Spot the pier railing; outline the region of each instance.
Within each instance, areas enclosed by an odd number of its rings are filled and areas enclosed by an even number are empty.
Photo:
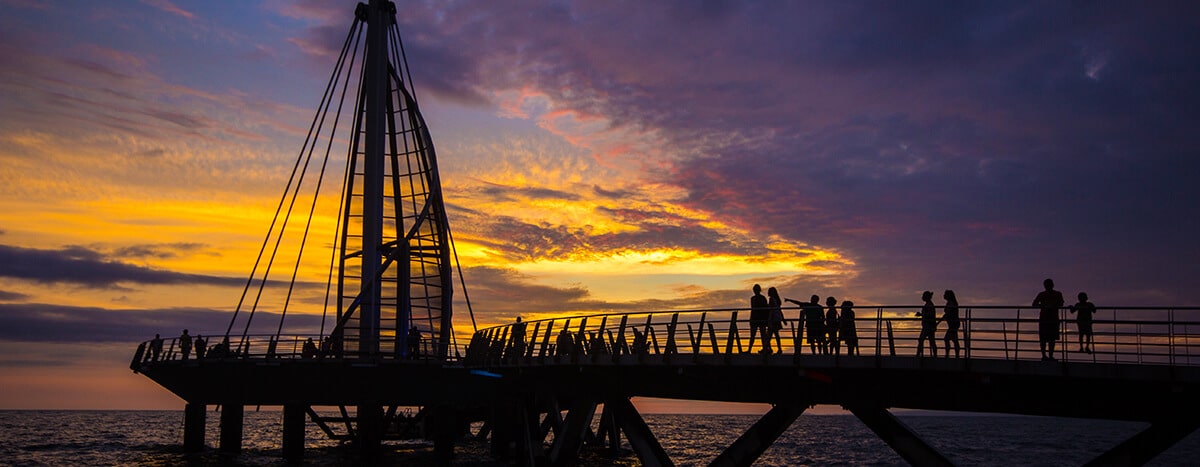
[[[303,360],[324,361],[347,360],[361,361],[365,358],[355,351],[357,344],[353,338],[342,340],[326,335],[275,335],[220,336],[205,337],[216,341],[206,341],[202,352],[194,340],[186,355],[181,347],[182,337],[163,338],[156,344],[153,339],[139,343],[130,367],[138,372],[143,366],[171,362],[213,362],[239,360]],[[448,358],[444,360],[438,358],[437,344],[431,339],[419,339],[417,345],[402,352],[390,346],[385,351],[366,358],[374,360],[400,360],[429,362],[456,361],[461,359],[466,348],[453,346],[449,349]],[[156,346],[160,346],[158,351],[153,350]]]
[[[441,361],[431,339],[421,339],[417,348],[399,352],[394,349],[370,356],[358,355],[352,339],[341,343],[327,335],[261,335],[208,337],[202,357],[194,344],[186,361],[270,360],[408,360],[435,363],[461,363],[478,366],[602,362],[609,357],[663,355],[722,355],[763,353],[762,333],[751,336],[748,308],[597,314],[527,321],[482,329],[475,333],[467,347],[453,346]],[[946,345],[947,323],[939,322],[933,337],[934,352],[927,342],[917,343],[922,331],[921,317],[914,316],[919,307],[907,306],[855,306],[854,328],[857,339],[855,356],[917,356],[919,347],[925,357],[1011,360],[1040,360],[1039,308],[1020,306],[986,306],[960,307],[959,349]],[[1093,318],[1090,352],[1081,351],[1077,321],[1067,308],[1060,310],[1054,359],[1073,362],[1200,366],[1200,307],[1145,308],[1099,307]],[[826,344],[824,352],[801,318],[798,307],[784,307],[785,319],[776,337],[771,338],[771,353],[793,355],[850,355],[851,345],[846,340],[845,326],[839,326],[838,346]],[[140,343],[130,367],[136,371],[145,365],[185,361],[178,337],[163,338],[156,354],[153,340]],[[310,338],[314,346],[305,349]]]
[[[464,362],[469,365],[516,365],[536,363],[602,362],[609,357],[654,355],[763,353],[762,335],[751,335],[748,308],[599,314],[528,321],[482,329],[471,340]],[[922,330],[921,318],[914,315],[921,307],[907,306],[855,307],[856,355],[880,357],[917,355],[920,349],[925,357],[974,358],[1010,360],[1043,360],[1039,331],[1039,308],[1023,306],[986,306],[960,307],[959,349],[946,345],[947,323],[938,322],[931,350],[928,341],[918,343]],[[1093,318],[1091,345],[1081,346],[1076,318],[1067,308],[1060,310],[1053,358],[1060,361],[1125,364],[1200,365],[1200,307],[1149,308],[1109,307],[1098,309]],[[849,355],[850,345],[845,332],[838,332],[838,347],[827,343],[824,351],[803,323],[798,307],[787,307],[778,339],[771,337],[771,353],[794,355]],[[939,320],[945,310],[938,306]]]

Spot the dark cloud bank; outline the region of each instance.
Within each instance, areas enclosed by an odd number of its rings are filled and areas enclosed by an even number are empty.
[[[680,153],[700,155],[646,177],[688,189],[688,205],[763,236],[774,234],[851,254],[861,270],[858,295],[891,301],[932,288],[958,288],[965,301],[1026,302],[1045,276],[1054,276],[1067,291],[1088,290],[1102,302],[1125,305],[1194,303],[1200,268],[1200,213],[1199,200],[1200,108],[1200,5],[1185,2],[1069,4],[841,3],[654,2],[630,11],[627,5],[600,3],[548,5],[535,2],[522,6],[476,3],[406,10],[402,17],[417,81],[458,102],[479,102],[495,90],[531,88],[548,95],[561,107],[608,116],[616,125],[655,129]],[[575,242],[600,243],[551,226],[498,225],[498,233],[534,229]],[[554,245],[532,252],[556,252]]]
[[[26,248],[0,244],[0,276],[50,284],[70,284],[93,288],[112,287],[130,283],[161,285],[172,284],[187,284],[233,286],[244,284],[244,279],[181,273],[135,265],[110,258],[98,251],[80,246],[73,246],[52,250]],[[133,247],[121,250],[120,254],[137,256],[160,255],[165,253],[146,247]]]

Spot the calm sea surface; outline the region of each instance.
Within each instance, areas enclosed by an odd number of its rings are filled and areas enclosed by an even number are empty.
[[[210,448],[201,454],[184,454],[181,449],[183,412],[165,411],[0,411],[0,465],[285,465],[280,458],[280,412],[272,411],[255,412],[247,408],[242,455],[230,456],[215,452],[218,414],[210,413],[207,438]],[[902,415],[902,420],[959,465],[1079,465],[1142,429],[1143,424],[1039,417]],[[854,417],[837,415],[803,415],[755,464],[763,466],[826,465],[904,465],[903,461]],[[705,465],[757,419],[753,416],[727,415],[645,415],[646,420],[677,465]],[[306,465],[357,464],[353,451],[327,439],[310,422]],[[432,463],[431,447],[421,442],[388,444],[384,464],[422,465]],[[1196,465],[1200,460],[1200,436],[1193,434],[1152,462],[1156,465]],[[504,465],[490,460],[483,443],[468,441],[458,446],[455,465]],[[594,453],[585,453],[584,465],[638,465],[636,457],[628,450],[614,459]]]

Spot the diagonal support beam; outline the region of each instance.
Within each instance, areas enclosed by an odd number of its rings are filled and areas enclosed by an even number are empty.
[[[911,465],[930,466],[953,466],[953,463],[922,439],[908,427],[883,407],[845,407],[849,410],[906,461]]]
[[[597,405],[596,401],[578,400],[571,403],[567,414],[562,433],[556,433],[555,439],[550,451],[549,456],[551,465],[558,466],[574,466],[578,461],[579,453],[586,435],[590,432],[590,427],[595,414]]]
[[[709,467],[751,466],[772,444],[804,411],[805,407],[790,405],[776,405],[764,415],[711,463]]]
[[[628,398],[617,398],[605,401],[606,410],[611,411],[615,422],[625,434],[627,438],[643,465],[647,467],[674,466],[668,455],[659,443],[636,409]]]
[[[1089,462],[1085,466],[1136,465],[1143,465],[1200,427],[1200,421],[1177,419],[1173,420],[1154,422],[1147,428]]]

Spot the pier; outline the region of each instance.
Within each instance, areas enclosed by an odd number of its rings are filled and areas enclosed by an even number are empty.
[[[439,458],[448,463],[456,441],[467,435],[489,440],[495,458],[519,465],[574,465],[586,445],[618,447],[625,439],[645,466],[674,465],[630,399],[636,397],[771,404],[771,409],[710,463],[717,466],[749,466],[804,412],[817,404],[845,407],[912,465],[948,465],[950,461],[894,416],[891,409],[985,412],[1140,421],[1151,426],[1093,460],[1096,465],[1141,465],[1195,430],[1200,422],[1200,308],[1099,308],[1091,353],[1077,351],[1072,316],[1060,309],[1059,346],[1050,360],[1038,350],[1038,309],[1019,306],[962,306],[961,350],[936,349],[918,356],[919,306],[854,306],[858,351],[815,352],[795,307],[783,307],[786,323],[769,353],[750,335],[747,309],[665,310],[564,317],[477,328],[471,308],[471,331],[454,326],[453,238],[446,215],[433,141],[418,106],[391,1],[374,0],[358,7],[316,116],[227,330],[210,334],[203,356],[190,337],[149,340],[138,345],[129,366],[185,400],[183,446],[188,451],[204,450],[208,409],[220,406],[218,450],[235,453],[241,450],[245,407],[282,407],[282,455],[292,461],[304,458],[305,427],[315,423],[326,437],[350,442],[370,461],[389,440],[421,437],[432,441]],[[349,141],[342,191],[332,216],[340,220],[333,241],[327,297],[321,309],[298,310],[292,294],[318,199],[333,141]],[[287,313],[321,314],[330,325],[309,333],[284,332]],[[257,333],[253,319],[260,310],[271,310],[280,320]],[[270,287],[282,287],[280,304],[260,302]],[[295,268],[280,273],[276,256],[294,258]],[[305,232],[301,240],[283,241],[286,233]],[[301,186],[314,187],[311,202],[302,196]],[[299,251],[281,253],[280,245],[298,245]],[[420,408],[413,417],[403,414],[404,407]]]
[[[143,350],[132,366],[187,401],[185,446],[195,450],[203,447],[204,406],[221,405],[220,449],[235,453],[240,447],[242,406],[283,406],[285,456],[302,457],[303,423],[317,423],[330,437],[347,437],[364,423],[344,409],[368,404],[384,407],[370,423],[382,425],[380,441],[397,422],[395,406],[425,406],[423,424],[449,426],[439,441],[448,449],[459,436],[490,436],[496,455],[520,464],[571,465],[589,440],[619,445],[622,435],[645,465],[673,465],[629,399],[635,397],[772,404],[773,408],[714,461],[712,465],[749,465],[805,410],[817,404],[839,405],[852,413],[911,464],[947,464],[946,458],[887,411],[895,408],[1091,418],[1147,422],[1150,427],[1096,459],[1097,465],[1142,464],[1197,428],[1200,397],[1200,321],[1175,320],[1174,316],[1196,314],[1200,309],[1100,309],[1091,354],[1074,347],[1074,324],[1066,319],[1057,361],[1041,361],[1037,343],[1035,310],[1019,307],[965,307],[962,357],[915,356],[919,324],[910,307],[861,307],[856,327],[860,342],[859,355],[811,353],[806,341],[796,342],[795,318],[785,328],[782,353],[750,351],[745,309],[595,315],[538,321],[481,329],[467,347],[455,347],[444,360],[302,355],[305,336],[251,336],[237,344],[243,352],[216,358],[182,360],[172,338],[158,361],[147,361]],[[340,407],[344,414],[335,421],[318,414],[314,407]],[[573,336],[571,349],[558,349],[556,341],[564,328]],[[512,340],[514,326],[524,326],[524,340]],[[474,434],[468,430],[471,422],[485,422]],[[591,431],[597,416],[600,429]]]

